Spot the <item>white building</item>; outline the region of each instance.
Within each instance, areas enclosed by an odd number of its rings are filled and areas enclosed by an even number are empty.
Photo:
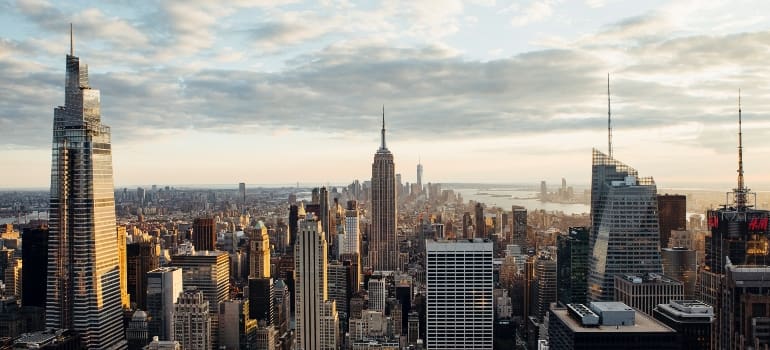
[[[385,312],[385,303],[387,295],[387,291],[384,279],[378,278],[373,278],[368,281],[369,310],[381,312]]]
[[[173,328],[174,322],[174,306],[180,293],[183,291],[183,282],[182,269],[177,267],[163,267],[150,271],[147,275],[147,311],[150,316],[149,329],[149,336],[156,336],[161,340],[172,340],[174,332]]]
[[[428,350],[448,349],[493,349],[493,324],[494,318],[493,295],[493,245],[491,241],[476,238],[472,240],[443,241],[426,240],[427,263],[426,270],[427,294],[427,328],[426,341]]]
[[[302,350],[337,349],[337,343],[330,343],[329,328],[338,329],[338,318],[335,303],[328,298],[327,273],[327,257],[328,249],[327,242],[319,221],[311,217],[299,221],[299,231],[295,248],[295,301],[296,307],[295,350]],[[324,305],[330,302],[332,306]],[[336,335],[333,340],[338,341]]]

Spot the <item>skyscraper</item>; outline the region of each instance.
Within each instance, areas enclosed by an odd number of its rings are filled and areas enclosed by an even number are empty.
[[[613,301],[614,274],[632,274],[663,273],[659,248],[659,229],[657,211],[656,185],[652,177],[644,178],[639,177],[636,170],[594,149],[593,151],[591,212],[593,228],[591,235],[592,256],[590,262],[591,266],[588,280],[589,288],[589,298],[594,301]]]
[[[493,349],[493,323],[494,319],[493,296],[493,243],[487,240],[475,239],[470,241],[426,241],[427,264],[426,269],[427,293],[427,349]]]
[[[182,269],[177,267],[162,267],[151,271],[147,275],[147,311],[150,317],[148,326],[150,336],[157,336],[162,340],[173,340],[174,306],[180,293],[183,291],[183,284]]]
[[[522,249],[526,250],[527,246],[527,209],[523,207],[519,206],[512,206],[512,234],[511,243],[514,244],[519,245]]]
[[[130,309],[130,298],[128,293],[127,278],[128,271],[127,260],[127,233],[125,225],[118,225],[116,231],[119,263],[120,277],[120,285],[121,303],[124,309]]]
[[[151,237],[144,241],[132,243],[127,245],[127,286],[131,301],[136,304],[138,309],[146,310],[147,278],[147,273],[159,267],[160,265],[160,246],[157,242],[155,237]]]
[[[217,317],[211,315],[210,310],[210,302],[204,298],[204,294],[200,290],[194,289],[184,291],[180,294],[175,305],[174,314],[174,339],[181,344],[183,349],[196,350],[211,350],[213,342],[211,336],[214,328],[211,320]]]
[[[590,251],[588,242],[589,232],[587,227],[569,227],[568,234],[557,237],[557,301],[562,305],[573,303],[586,303],[588,267],[588,263]]]
[[[397,270],[398,262],[397,235],[396,231],[397,223],[397,214],[395,184],[395,170],[393,154],[386,148],[384,110],[383,106],[381,138],[381,145],[374,157],[374,161],[372,165],[371,196],[372,213],[371,218],[371,233],[369,239],[369,264],[374,270],[387,271]]]
[[[482,203],[476,203],[474,209],[474,237],[477,238],[483,238],[481,239],[487,238],[486,231],[486,222],[484,214],[484,207]]]
[[[328,338],[330,331],[327,327],[331,325],[330,319],[336,318],[336,308],[334,302],[329,300],[328,296],[327,261],[328,248],[324,233],[321,229],[321,223],[314,218],[309,217],[299,221],[300,230],[295,248],[295,291],[296,314],[295,342],[298,350],[335,349],[324,346],[323,341]]]
[[[207,301],[210,309],[211,329],[218,330],[218,304],[229,297],[230,292],[229,269],[229,256],[226,252],[220,251],[202,251],[189,254],[172,256],[172,265],[183,269],[183,284],[185,288],[195,287],[202,292],[204,297]],[[218,332],[212,331],[211,338],[215,347],[218,346]]]
[[[117,243],[114,232],[116,227],[113,185],[110,128],[100,122],[100,91],[90,88],[87,67],[75,55],[71,37],[70,53],[66,59],[65,105],[54,109],[51,185],[50,195],[46,314],[46,326],[52,328],[68,328],[79,333],[86,347],[104,349],[125,349],[126,343],[123,330]]]
[[[39,227],[37,228],[25,229],[23,234],[22,265],[22,306],[32,306],[42,308],[46,307],[46,269],[48,238],[49,231],[47,227]]]
[[[422,193],[423,187],[422,183],[423,171],[423,166],[419,160],[418,159],[417,170],[417,186]]]
[[[658,202],[660,233],[660,247],[664,248],[669,246],[669,240],[672,230],[685,230],[687,221],[686,208],[686,195],[672,195],[666,194],[657,196]]]
[[[268,278],[271,276],[270,265],[270,243],[267,229],[262,221],[258,221],[250,235],[250,277],[255,278]]]
[[[721,208],[707,211],[707,223],[711,233],[706,239],[706,265],[700,274],[701,299],[715,308],[716,320],[712,325],[711,338],[712,349],[733,349],[744,348],[750,344],[760,348],[770,343],[765,331],[770,324],[767,320],[770,319],[770,280],[766,279],[770,271],[770,232],[768,224],[770,211],[756,208],[756,203],[749,203],[751,192],[746,186],[744,180],[741,113],[739,96],[738,123],[738,176],[737,187],[727,194],[732,196],[732,203],[727,203]]]
[[[216,231],[216,224],[213,218],[196,218],[193,223],[192,243],[196,250],[204,251],[205,250],[212,251],[216,249],[217,232]]]
[[[243,206],[244,204],[245,206],[246,194],[246,184],[242,182],[240,183],[239,184],[239,200]]]

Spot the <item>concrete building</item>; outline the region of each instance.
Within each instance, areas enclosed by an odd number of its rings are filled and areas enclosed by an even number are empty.
[[[271,278],[270,263],[270,242],[267,228],[262,221],[258,221],[250,233],[250,253],[249,276],[251,278]]]
[[[173,339],[174,307],[178,297],[183,290],[183,284],[182,269],[177,267],[162,267],[151,271],[147,275],[147,312],[150,317],[149,326],[149,335],[152,337],[156,336],[161,340],[167,341]]]
[[[393,271],[398,268],[397,223],[397,206],[394,159],[393,154],[386,148],[384,110],[383,106],[381,138],[381,145],[374,157],[374,161],[372,165],[371,194],[371,228],[369,236],[369,265],[376,271]]]
[[[328,249],[325,235],[321,228],[321,223],[311,216],[299,221],[299,231],[297,243],[295,247],[295,285],[296,321],[295,334],[296,350],[336,349],[334,344],[329,344],[330,327],[338,329],[338,326],[334,327],[332,320],[338,318],[333,302],[328,299],[328,288],[327,265]]]
[[[385,303],[387,296],[386,280],[382,277],[380,278],[371,278],[368,283],[369,310],[381,312],[385,312]]]
[[[674,280],[659,274],[649,274],[640,276],[634,275],[615,275],[615,299],[639,310],[652,317],[652,312],[655,307],[660,304],[666,304],[673,300],[684,300],[684,290],[682,282]]]
[[[194,251],[189,254],[173,256],[171,266],[182,268],[183,284],[185,288],[195,288],[201,292],[208,303],[211,322],[211,329],[218,330],[218,307],[219,303],[228,299],[230,294],[229,271],[229,257],[227,253],[222,251]],[[218,332],[213,332],[211,338],[215,347],[218,346]],[[187,348],[183,343],[183,348]]]
[[[190,289],[180,293],[175,305],[174,316],[174,340],[178,341],[184,350],[209,350],[213,349],[211,336],[212,332],[212,317],[210,313],[209,301],[206,300],[202,291],[195,289]]]
[[[657,196],[658,206],[658,213],[660,229],[660,247],[663,248],[668,247],[670,237],[672,230],[684,230],[687,228],[686,201],[686,195],[672,195],[666,194]]]
[[[426,240],[427,328],[426,343],[427,349],[492,349],[494,312],[493,301],[493,242],[475,238],[474,240],[440,241]]]
[[[230,350],[251,350],[251,346],[256,342],[257,320],[251,318],[249,314],[249,301],[241,299],[223,301],[219,305],[219,339],[220,345],[219,349]]]
[[[660,350],[674,350],[679,349],[679,345],[676,332],[671,328],[640,312],[635,312],[633,308],[619,302],[591,302],[588,307],[583,304],[569,304],[564,307],[552,306],[549,315],[548,338],[549,348],[564,350],[613,350],[618,349],[641,350],[655,349]]]
[[[706,304],[696,300],[672,300],[671,302],[658,305],[653,311],[654,318],[675,330],[679,336],[682,350],[694,350],[707,349],[711,348],[710,339],[711,324],[714,322],[714,311],[712,307]]]

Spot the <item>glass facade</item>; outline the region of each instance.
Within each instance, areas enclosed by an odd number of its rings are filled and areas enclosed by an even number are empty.
[[[87,66],[74,55],[66,55],[65,105],[54,110],[50,204],[46,310],[46,327],[73,329],[80,334],[87,348],[122,349],[126,347],[123,329],[120,280],[113,187],[110,128],[100,123],[100,92],[89,87]]]
[[[612,301],[613,297],[614,275],[619,274],[633,274],[662,273],[662,265],[660,256],[657,193],[656,185],[652,178],[640,178],[634,169],[594,149],[593,153],[591,213],[593,229],[591,236],[592,255],[590,259],[590,271],[588,280],[589,298],[593,301]]]

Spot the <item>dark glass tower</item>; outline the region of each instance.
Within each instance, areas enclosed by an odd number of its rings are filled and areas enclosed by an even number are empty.
[[[44,308],[46,303],[46,278],[48,246],[48,228],[44,227],[25,229],[22,237],[23,241],[22,258],[22,306],[31,306]]]
[[[588,243],[589,237],[589,229],[586,227],[570,227],[567,235],[559,236],[557,240],[557,300],[560,304],[565,305],[571,303],[586,303],[588,264],[590,252]]]
[[[396,203],[394,161],[393,154],[386,148],[385,135],[384,108],[381,135],[381,145],[374,157],[374,161],[372,165],[371,198],[372,215],[371,234],[369,238],[369,265],[378,271],[392,271],[397,269],[398,256],[396,226],[397,211]]]
[[[65,104],[54,110],[49,226],[46,313],[46,327],[71,329],[79,334],[88,349],[124,349],[126,344],[123,330],[118,251],[115,229],[116,225],[111,152],[111,135],[109,127],[100,123],[100,91],[90,88],[87,67],[75,56],[71,44],[71,52],[66,57]]]

